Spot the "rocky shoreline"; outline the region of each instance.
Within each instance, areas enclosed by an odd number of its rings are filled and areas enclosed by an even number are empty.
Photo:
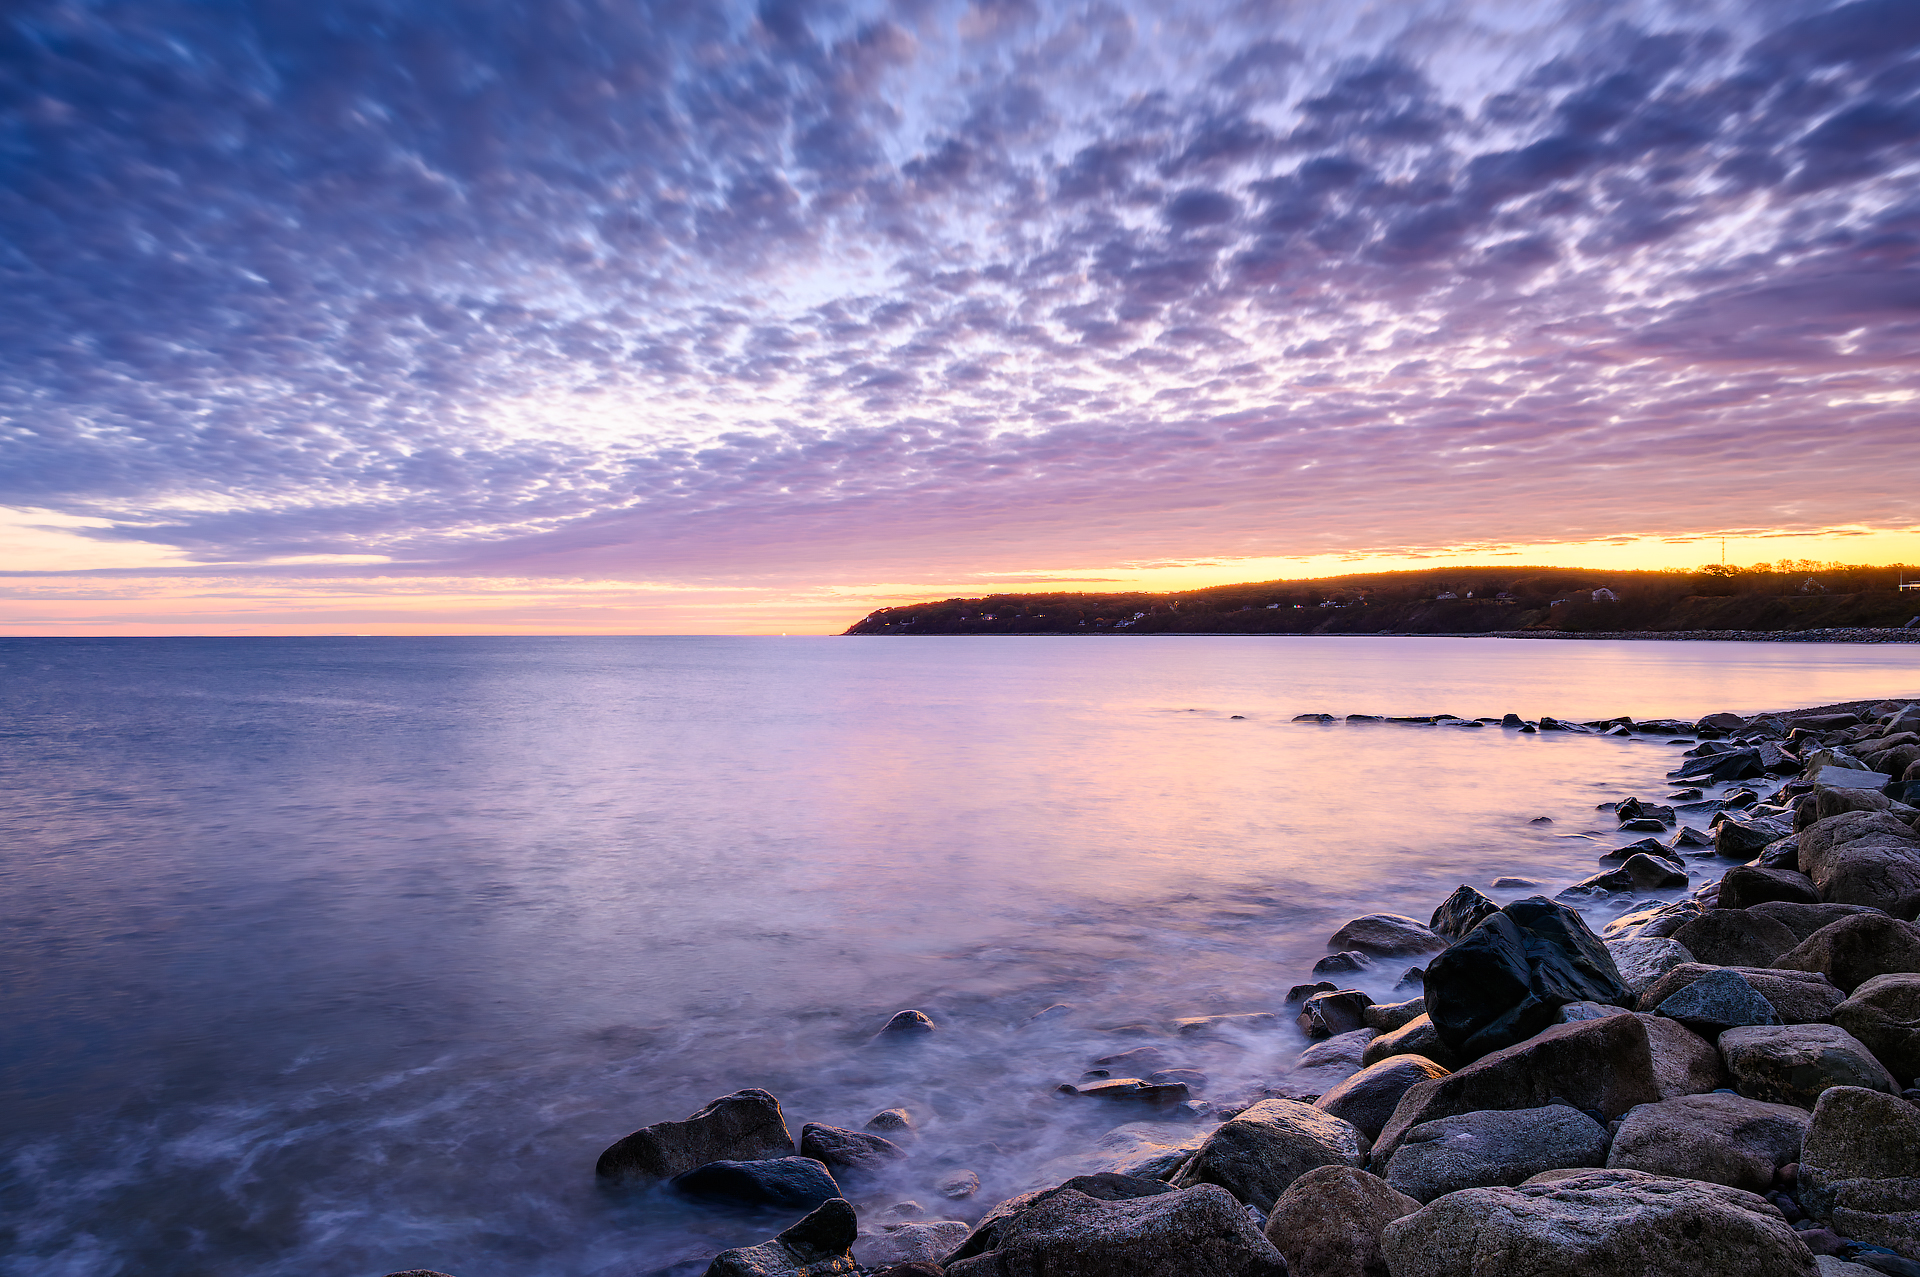
[[[1673,792],[1606,803],[1622,837],[1593,876],[1557,894],[1499,903],[1464,883],[1422,920],[1385,913],[1353,918],[1330,936],[1327,955],[1267,1009],[1113,1028],[1117,1046],[1058,1087],[1062,1103],[1111,1105],[1119,1124],[1081,1157],[1035,1170],[1036,1189],[982,1209],[973,1172],[916,1157],[914,1113],[884,1109],[858,1130],[807,1122],[796,1141],[776,1096],[754,1088],[721,1097],[682,1121],[655,1122],[612,1143],[595,1168],[607,1191],[658,1193],[805,1215],[769,1240],[663,1270],[658,1277],[1198,1277],[1527,1277],[1577,1273],[1605,1277],[1920,1277],[1920,792],[1920,704],[1858,702],[1745,717],[1724,713],[1688,721],[1402,718],[1404,724],[1655,737],[1689,746],[1668,776]],[[1316,1041],[1254,1093],[1206,1097],[1205,1050],[1271,1033],[1291,1022]],[[918,1010],[901,1010],[874,1034],[871,1050],[906,1053],[948,1031]],[[1350,979],[1402,963],[1401,1001],[1378,1002]],[[1693,866],[1719,861],[1725,873],[1676,899]],[[898,1200],[902,1183],[921,1183],[948,1207]],[[1619,914],[1595,933],[1580,908],[1603,901]]]
[[[1522,639],[1641,641],[1731,641],[1754,642],[1879,643],[1920,643],[1920,628],[1844,627],[1785,631],[1716,630],[1581,632],[1546,630],[1498,631],[1460,636]]]

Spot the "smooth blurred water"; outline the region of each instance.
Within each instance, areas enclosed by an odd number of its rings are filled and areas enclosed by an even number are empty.
[[[785,1222],[595,1187],[592,1161],[612,1139],[746,1085],[774,1089],[791,1120],[859,1126],[878,1108],[904,1104],[923,1128],[909,1165],[859,1196],[863,1209],[908,1198],[957,1216],[1047,1179],[1046,1164],[1140,1114],[1052,1093],[1096,1056],[1136,1042],[1100,1029],[1184,1015],[1276,1009],[1345,918],[1378,908],[1424,916],[1453,885],[1520,873],[1551,891],[1594,871],[1592,830],[1616,843],[1598,801],[1664,794],[1674,746],[1485,729],[1292,724],[1294,713],[1691,716],[1920,693],[1920,647],[1411,639],[995,638],[892,639],[603,638],[0,640],[0,968],[1,1274],[364,1276],[423,1266],[470,1277],[639,1274],[767,1236]],[[1291,1030],[1196,1054],[1220,1092],[1281,1076],[1304,1040]],[[911,1005],[932,1013],[943,1030],[906,1053],[862,1045],[891,1012]],[[974,1203],[945,1203],[931,1183],[963,1166],[985,1181]],[[1360,981],[1384,998],[1403,963]],[[1074,1010],[1023,1028],[1026,1016],[1060,1001]]]

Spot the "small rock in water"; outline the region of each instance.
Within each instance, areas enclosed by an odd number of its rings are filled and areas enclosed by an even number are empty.
[[[904,1150],[883,1136],[867,1132],[857,1132],[824,1124],[808,1123],[803,1126],[800,1149],[802,1155],[820,1161],[831,1169],[868,1171],[875,1170],[907,1156]]]
[[[1531,825],[1545,825],[1555,823],[1551,817],[1543,816],[1532,818],[1528,823]]]
[[[960,1170],[942,1178],[936,1184],[936,1190],[949,1199],[960,1200],[971,1197],[979,1190],[980,1182],[978,1174],[971,1170]]]
[[[1353,919],[1341,927],[1328,941],[1329,947],[1343,951],[1352,950],[1379,956],[1437,951],[1446,947],[1447,941],[1428,927],[1409,917],[1395,914],[1375,913]]]
[[[1461,884],[1436,909],[1430,922],[1430,930],[1440,936],[1457,939],[1467,934],[1483,919],[1499,910],[1499,905],[1469,885]]]
[[[1372,959],[1366,954],[1356,951],[1345,951],[1324,957],[1313,965],[1312,973],[1316,975],[1353,973],[1368,970],[1373,964]]]
[[[1126,1073],[1145,1073],[1171,1066],[1172,1061],[1160,1047],[1142,1046],[1115,1054],[1101,1057],[1092,1062],[1096,1066],[1113,1068]]]
[[[1502,717],[1500,725],[1507,728],[1517,728],[1525,725],[1525,721],[1517,714],[1509,712]]]
[[[1190,1093],[1184,1082],[1176,1081],[1158,1083],[1135,1077],[1104,1079],[1085,1086],[1062,1084],[1057,1088],[1061,1093],[1074,1094],[1095,1098],[1157,1104],[1171,1104],[1186,1101]]]
[[[1285,1004],[1290,1005],[1303,1002],[1315,993],[1336,991],[1340,986],[1325,980],[1292,986],[1285,998]]]
[[[852,1272],[855,1264],[850,1252],[858,1236],[858,1221],[853,1208],[846,1200],[829,1200],[789,1228],[761,1245],[726,1250],[716,1256],[707,1270],[706,1277],[797,1277],[803,1275]]]
[[[1029,1024],[1058,1021],[1071,1013],[1074,1009],[1070,1004],[1056,1003],[1041,1010],[1028,1017],[1024,1023]]]
[[[1175,1030],[1181,1037],[1208,1036],[1227,1030],[1271,1030],[1281,1026],[1281,1018],[1273,1012],[1252,1012],[1246,1013],[1182,1018],[1174,1021]]]
[[[1291,721],[1296,722],[1331,723],[1335,721],[1335,715],[1324,713],[1308,713],[1294,716]]]
[[[1334,992],[1318,993],[1306,1000],[1296,1021],[1299,1027],[1311,1037],[1320,1038],[1349,1032],[1364,1027],[1364,1012],[1374,1001],[1366,993],[1356,990],[1339,990]]]
[[[746,1204],[791,1207],[816,1206],[844,1195],[824,1164],[813,1158],[796,1156],[752,1161],[715,1161],[672,1178],[668,1184],[676,1191],[692,1197],[721,1198]]]
[[[1537,880],[1508,876],[1504,876],[1495,879],[1492,884],[1493,888],[1504,890],[1529,888],[1540,885]]]
[[[1420,997],[1396,1003],[1370,1005],[1362,1011],[1362,1021],[1366,1027],[1382,1032],[1389,1032],[1401,1028],[1425,1012],[1424,998]]]
[[[1624,831],[1631,832],[1663,833],[1665,829],[1665,823],[1652,817],[1640,817],[1621,822],[1619,828]]]
[[[885,1134],[890,1138],[896,1139],[903,1135],[910,1136],[915,1133],[915,1126],[907,1109],[895,1107],[883,1110],[875,1114],[864,1126],[867,1131]]]
[[[1396,992],[1411,988],[1424,989],[1425,968],[1414,966],[1406,969],[1393,987]]]
[[[1669,845],[1675,848],[1682,847],[1711,847],[1714,841],[1710,836],[1690,826],[1682,825],[1670,839]]]
[[[936,1029],[935,1022],[923,1012],[909,1009],[897,1012],[874,1037],[874,1041],[906,1039],[933,1033]]]

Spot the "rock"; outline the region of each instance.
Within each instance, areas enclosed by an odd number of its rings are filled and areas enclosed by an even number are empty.
[[[1699,847],[1704,848],[1713,846],[1712,836],[1690,826],[1683,825],[1673,835],[1669,843],[1670,849],[1677,850],[1683,847]]]
[[[1353,919],[1342,926],[1328,941],[1329,948],[1342,951],[1353,950],[1380,956],[1431,952],[1446,948],[1448,941],[1412,918],[1397,914],[1375,913]]]
[[[1641,999],[1642,1009],[1650,1011],[1691,983],[1713,972],[1727,971],[1737,973],[1770,1005],[1781,1023],[1790,1024],[1826,1021],[1844,998],[1843,994],[1817,973],[1746,967],[1718,967],[1689,962],[1677,967],[1646,990]]]
[[[1425,1013],[1424,998],[1416,998],[1396,1003],[1369,1005],[1362,1013],[1363,1024],[1379,1032],[1389,1032],[1401,1028]]]
[[[1540,885],[1537,880],[1513,876],[1503,876],[1495,879],[1492,885],[1497,889],[1524,889]],[[1539,820],[1548,820],[1548,818],[1539,818]]]
[[[1217,1128],[1172,1181],[1178,1189],[1216,1183],[1239,1199],[1266,1212],[1301,1173],[1320,1165],[1360,1166],[1363,1160],[1359,1133],[1352,1125],[1308,1105],[1285,1099],[1263,1100]]]
[[[1912,918],[1920,908],[1920,834],[1889,811],[1855,811],[1818,820],[1801,832],[1799,868],[1811,878],[1824,901],[1873,906],[1901,918]]]
[[[1452,1056],[1470,1060],[1526,1039],[1553,1022],[1558,1007],[1574,1000],[1626,1004],[1632,1001],[1606,949],[1574,910],[1537,896],[1513,902],[1482,920],[1470,933],[1432,961],[1424,979],[1425,1001],[1434,1026]]]
[[[1722,909],[1747,909],[1758,904],[1775,901],[1809,904],[1819,904],[1819,896],[1811,880],[1805,875],[1791,869],[1771,869],[1741,865],[1731,868],[1721,877],[1721,889],[1716,903]]]
[[[935,1189],[944,1196],[952,1200],[962,1200],[972,1197],[980,1188],[980,1180],[977,1173],[969,1169],[962,1169],[944,1176],[936,1182]]]
[[[1811,795],[1815,820],[1836,816],[1856,811],[1886,811],[1893,801],[1875,789],[1819,788]]]
[[[857,1239],[857,1218],[851,1205],[841,1198],[824,1203],[770,1241],[758,1245],[727,1250],[715,1257],[706,1271],[706,1277],[829,1277],[834,1274],[853,1274],[858,1268],[849,1250]]]
[[[1449,1075],[1410,1087],[1374,1144],[1375,1163],[1391,1157],[1410,1127],[1474,1111],[1539,1108],[1559,1099],[1611,1121],[1636,1105],[1663,1099],[1648,1022],[1657,1017],[1630,1015],[1552,1026],[1529,1040],[1487,1056]],[[1690,1063],[1673,1071],[1682,1080],[1697,1068]],[[1693,1038],[1683,1027],[1673,1023],[1672,1030]]]
[[[1485,917],[1500,910],[1498,904],[1469,885],[1462,884],[1435,910],[1430,923],[1430,931],[1454,940],[1465,936]]]
[[[1788,824],[1758,816],[1729,817],[1718,824],[1714,831],[1714,845],[1716,853],[1727,858],[1744,860],[1755,856],[1773,842],[1793,834],[1793,830]]]
[[[1672,937],[1693,953],[1699,962],[1716,966],[1770,967],[1778,957],[1794,947],[1795,939],[1789,928],[1774,919],[1742,909],[1712,908],[1684,924]]]
[[[1726,733],[1737,731],[1746,726],[1746,720],[1740,716],[1729,712],[1718,712],[1703,716],[1694,723],[1693,728],[1694,732],[1711,731]]]
[[[1656,1008],[1656,1013],[1677,1021],[1705,1037],[1714,1037],[1730,1027],[1781,1024],[1773,1008],[1737,971],[1721,968],[1702,975],[1665,999]]]
[[[1630,1010],[1605,1004],[1584,1001],[1565,1004],[1560,1008],[1556,1019],[1557,1023],[1571,1023],[1602,1018],[1612,1015],[1632,1014]]]
[[[1447,1076],[1448,1070],[1431,1060],[1419,1055],[1397,1055],[1366,1067],[1337,1084],[1313,1103],[1315,1107],[1352,1125],[1371,1141],[1377,1137],[1406,1091],[1416,1084]]]
[[[896,1012],[871,1040],[876,1043],[897,1042],[912,1040],[935,1032],[937,1027],[934,1021],[922,1011],[908,1009]]]
[[[1849,916],[1822,928],[1774,961],[1775,967],[1819,972],[1838,988],[1850,993],[1867,980],[1883,974],[1920,972],[1920,928],[1876,912]]]
[[[1669,849],[1656,838],[1643,838],[1627,845],[1602,853],[1599,858],[1603,862],[1623,862],[1634,855],[1643,853],[1654,856],[1673,858]]]
[[[1814,1277],[1814,1257],[1773,1206],[1754,1194],[1716,1184],[1646,1175],[1628,1170],[1598,1170],[1515,1187],[1477,1188],[1450,1194],[1384,1227],[1383,1248],[1392,1277],[1799,1277]]]
[[[1312,968],[1312,973],[1316,975],[1339,974],[1347,974],[1366,971],[1374,964],[1372,958],[1358,951],[1342,951],[1323,958],[1316,962]]]
[[[1892,778],[1886,774],[1862,768],[1850,767],[1838,761],[1809,764],[1802,776],[1803,783],[1838,789],[1873,790],[1882,788]]]
[[[1770,917],[1785,924],[1796,937],[1796,945],[1823,927],[1844,917],[1862,913],[1880,913],[1884,911],[1865,906],[1831,903],[1809,904],[1797,904],[1786,902],[1767,902],[1749,907],[1750,911]]]
[[[1130,1277],[1286,1277],[1285,1262],[1236,1200],[1217,1186],[1201,1185],[1186,1191],[1106,1201],[1063,1186],[1039,1195],[1016,1213],[994,1222],[991,1248],[973,1249],[987,1221],[944,1264],[945,1277],[1108,1277],[1125,1272]]]
[[[1443,1044],[1429,1017],[1423,1013],[1400,1029],[1382,1034],[1369,1043],[1362,1057],[1362,1064],[1369,1066],[1390,1058],[1402,1055],[1419,1055],[1451,1069],[1461,1063]]]
[[[1834,1011],[1831,1019],[1866,1046],[1899,1083],[1910,1084],[1920,1077],[1920,974],[1902,973],[1876,976],[1859,985]]]
[[[1094,1059],[1093,1064],[1097,1067],[1109,1068],[1117,1073],[1132,1074],[1143,1074],[1174,1066],[1174,1060],[1160,1048],[1152,1046],[1142,1046]]]
[[[1328,992],[1335,991],[1340,987],[1332,982],[1323,980],[1318,982],[1298,984],[1291,987],[1285,999],[1287,1006],[1304,1002],[1306,998],[1317,992]]]
[[[861,1264],[873,1268],[891,1265],[939,1260],[962,1244],[970,1232],[969,1224],[958,1221],[933,1221],[922,1223],[904,1223],[884,1225],[880,1234],[856,1240],[852,1249],[853,1258]]]
[[[1351,1032],[1364,1026],[1364,1011],[1374,1003],[1370,996],[1358,990],[1340,990],[1335,992],[1314,994],[1306,1000],[1297,1019],[1298,1026],[1310,1037],[1318,1038]]]
[[[1593,875],[1561,893],[1560,897],[1573,897],[1604,892],[1633,892],[1659,890],[1686,886],[1689,880],[1685,869],[1673,861],[1636,852],[1618,868]]]
[[[1275,1204],[1264,1233],[1284,1256],[1292,1277],[1387,1277],[1387,1266],[1379,1243],[1386,1224],[1420,1209],[1420,1203],[1392,1189],[1381,1179],[1357,1168],[1330,1166],[1311,1169],[1296,1180]]]
[[[1844,1030],[1829,1024],[1803,1024],[1777,1027],[1748,1027],[1728,1029],[1720,1037],[1719,1048],[1739,1093],[1750,1098],[1813,1109],[1820,1093],[1833,1086],[1862,1086],[1896,1095],[1899,1087],[1866,1047]]]
[[[1777,1170],[1798,1160],[1809,1116],[1800,1108],[1715,1092],[1678,1097],[1631,1109],[1616,1131],[1605,1165],[1659,1175],[1708,1181],[1763,1194],[1774,1184]]]
[[[1807,1132],[1799,1169],[1800,1199],[1808,1215],[1833,1227],[1840,1235],[1888,1248],[1909,1259],[1920,1259],[1920,1109],[1871,1089],[1838,1086],[1822,1094]]]
[[[1714,1044],[1676,1021],[1650,1014],[1638,1014],[1648,1036],[1649,1052],[1657,1090],[1661,1099],[1707,1092],[1727,1086],[1729,1079],[1720,1055]]]
[[[1530,1109],[1471,1112],[1411,1127],[1388,1164],[1385,1179],[1391,1187],[1424,1203],[1456,1190],[1501,1185],[1516,1185],[1540,1171],[1566,1167],[1598,1167],[1606,1160],[1608,1143],[1606,1129],[1587,1115],[1563,1104]]]
[[[1214,1128],[1173,1121],[1143,1121],[1120,1125],[1101,1137],[1096,1151],[1058,1159],[1046,1165],[1046,1173],[1058,1175],[1108,1173],[1126,1177],[1157,1181],[1172,1173],[1195,1152]]]
[[[1662,833],[1665,831],[1665,822],[1657,818],[1651,817],[1635,817],[1620,822],[1619,827],[1622,831]]]
[[[758,1088],[742,1090],[714,1100],[684,1121],[665,1121],[646,1126],[609,1146],[599,1157],[595,1172],[600,1178],[623,1184],[647,1183],[667,1179],[711,1162],[726,1160],[753,1160],[791,1156],[796,1150],[776,1097]]]
[[[1728,752],[1691,758],[1676,771],[1667,773],[1669,778],[1677,780],[1688,779],[1698,783],[1717,783],[1755,778],[1765,775],[1765,767],[1757,750],[1734,750]]]
[[[1174,1021],[1175,1032],[1184,1037],[1210,1037],[1232,1032],[1269,1031],[1281,1027],[1281,1018],[1273,1012],[1242,1013],[1182,1018]]]
[[[1062,1093],[1100,1099],[1155,1104],[1178,1104],[1190,1098],[1190,1089],[1184,1078],[1173,1078],[1157,1081],[1139,1078],[1107,1078],[1078,1085],[1064,1084],[1056,1088]]]
[[[1301,1053],[1288,1080],[1289,1084],[1324,1092],[1362,1068],[1366,1048],[1377,1035],[1373,1029],[1357,1029],[1318,1042]]]
[[[889,1108],[876,1113],[865,1125],[865,1130],[877,1133],[885,1133],[896,1142],[902,1138],[911,1138],[916,1132],[911,1116],[905,1108]]]
[[[1690,951],[1679,942],[1668,938],[1635,938],[1606,941],[1606,947],[1627,990],[1636,997],[1663,975],[1681,965],[1695,960]]]
[[[716,1160],[671,1178],[668,1186],[687,1196],[730,1200],[744,1204],[789,1207],[814,1207],[843,1195],[824,1163],[810,1157],[791,1156],[778,1158],[751,1160]]]
[[[857,1132],[824,1124],[808,1123],[803,1126],[800,1147],[801,1156],[815,1159],[833,1170],[875,1171],[906,1156],[905,1150],[882,1136],[865,1132]]]

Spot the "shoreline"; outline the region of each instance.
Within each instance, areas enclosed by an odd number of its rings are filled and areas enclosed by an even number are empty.
[[[1465,1274],[1519,1239],[1555,1255],[1549,1270],[1619,1277],[1907,1274],[1920,1259],[1920,884],[1920,701],[1866,700],[1694,720],[1401,718],[1400,723],[1657,738],[1690,746],[1667,774],[1671,794],[1599,804],[1619,820],[1621,845],[1599,855],[1600,872],[1568,889],[1500,904],[1464,882],[1423,922],[1396,914],[1363,914],[1334,931],[1325,956],[1271,1009],[1134,1026],[1143,1045],[1101,1059],[1062,1094],[1109,1106],[1135,1143],[1087,1150],[1083,1173],[982,1210],[941,1185],[956,1218],[925,1220],[921,1209],[866,1227],[845,1197],[834,1196],[774,1240],[663,1271],[677,1277],[885,1272],[886,1277],[980,1277],[1057,1266],[1095,1245],[1113,1273],[1176,1277],[1198,1266],[1237,1277]],[[645,1183],[692,1175],[720,1157],[735,1166],[807,1163],[831,1191],[910,1153],[911,1116],[888,1109],[859,1131],[808,1124],[795,1144],[772,1094],[742,1090],[682,1122],[658,1122],[615,1143],[600,1159],[603,1180],[646,1151]],[[1204,1045],[1242,1046],[1291,1022],[1315,1041],[1257,1092],[1201,1101],[1207,1074],[1185,1067]],[[943,1030],[920,1011],[900,1010],[873,1040],[883,1050]],[[1406,1000],[1382,1004],[1347,980],[1404,961]],[[1913,1169],[1902,1179],[1872,1149],[1910,1126]],[[716,1145],[713,1137],[753,1115],[771,1143]],[[1601,1263],[1569,1238],[1597,1228],[1623,1264]],[[1724,869],[1696,887],[1687,869]],[[1311,713],[1293,721],[1330,726],[1335,716]]]

